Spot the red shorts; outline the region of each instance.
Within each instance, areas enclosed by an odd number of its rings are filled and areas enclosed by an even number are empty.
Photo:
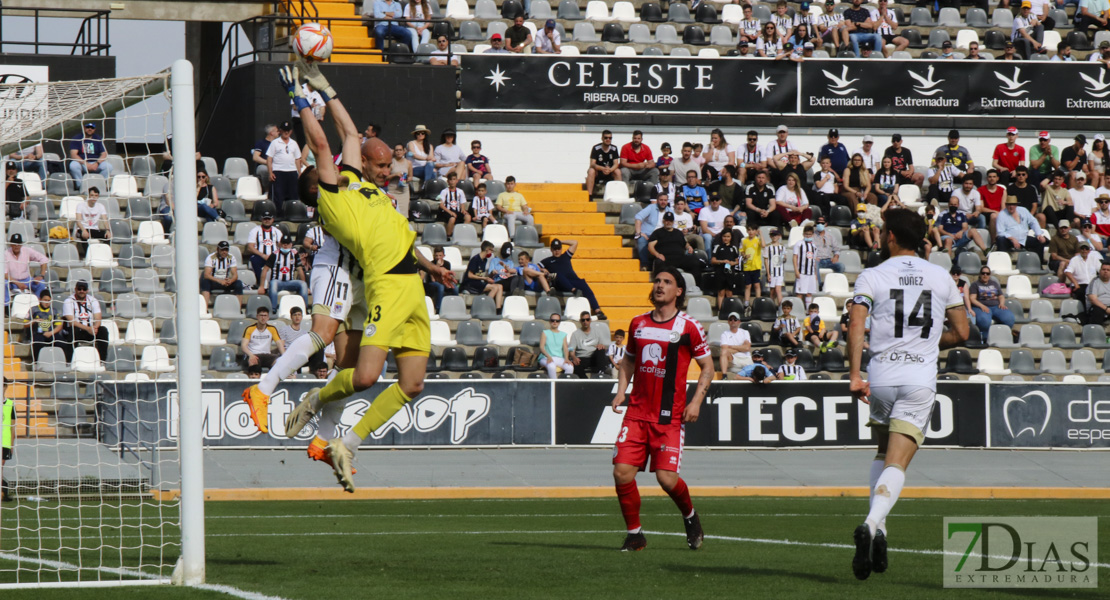
[[[637,466],[641,472],[646,468],[650,457],[650,471],[663,470],[679,473],[684,442],[684,424],[661,425],[646,421],[624,419],[614,451],[613,464],[625,464]]]

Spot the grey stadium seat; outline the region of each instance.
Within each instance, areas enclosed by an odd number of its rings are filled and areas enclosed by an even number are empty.
[[[1003,324],[995,324],[990,327],[988,334],[987,342],[989,346],[999,348],[1014,348],[1019,345],[1013,342],[1011,330],[1009,327]]]

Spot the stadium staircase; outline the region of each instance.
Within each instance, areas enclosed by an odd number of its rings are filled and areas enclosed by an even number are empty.
[[[623,241],[613,225],[607,223],[605,213],[598,211],[598,204],[590,201],[589,194],[581,189],[579,184],[519,184],[518,189],[527,199],[533,211],[537,225],[543,233],[542,240],[546,245],[556,238],[563,240],[572,239],[579,243],[574,260],[575,270],[588,281],[610,321],[610,330],[626,327],[631,318],[650,309],[648,298],[650,284],[645,273],[640,272],[638,262],[629,248],[623,246]]]
[[[351,21],[340,21],[328,25],[335,39],[332,63],[378,64],[386,62],[381,53],[348,54],[344,52],[366,52],[375,49],[375,41],[370,32],[369,28]],[[360,16],[356,5],[348,0],[313,0],[312,4],[316,12],[316,18],[303,21],[316,20],[325,21],[330,18],[354,19]]]

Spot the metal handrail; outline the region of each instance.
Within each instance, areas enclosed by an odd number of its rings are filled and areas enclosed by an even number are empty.
[[[76,55],[80,49],[82,55],[108,55],[110,50],[109,32],[110,10],[54,8],[5,8],[0,5],[0,31],[2,33],[2,21],[4,16],[32,17],[34,22],[34,36],[32,41],[5,41],[0,33],[0,52],[4,52],[4,45],[15,46],[32,46],[34,54],[39,54],[42,48],[70,48],[70,55]],[[40,41],[40,19],[49,18],[76,17],[75,12],[84,15],[76,37],[73,43]],[[95,33],[96,41],[92,41]]]

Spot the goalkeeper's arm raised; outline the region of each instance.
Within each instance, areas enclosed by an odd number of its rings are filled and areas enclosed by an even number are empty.
[[[319,70],[318,66],[314,63],[306,63],[301,60],[298,64],[300,74],[307,82],[310,87],[320,93],[324,100],[327,108],[332,115],[341,143],[342,155],[348,165],[358,167],[362,170],[362,152],[359,132],[345,107],[336,97],[336,93],[328,81]]]
[[[331,154],[326,135],[321,125],[315,118],[312,112],[310,103],[303,93],[303,89],[299,83],[301,63],[291,67],[286,66],[279,69],[279,76],[282,87],[286,90],[294,104],[301,118],[307,143],[316,156],[326,158],[317,161],[317,171],[320,183],[331,185],[338,185],[339,177],[339,171],[331,160],[327,159]],[[339,100],[334,97],[334,90],[328,85],[327,90],[332,93],[327,97],[330,104],[339,104]]]

